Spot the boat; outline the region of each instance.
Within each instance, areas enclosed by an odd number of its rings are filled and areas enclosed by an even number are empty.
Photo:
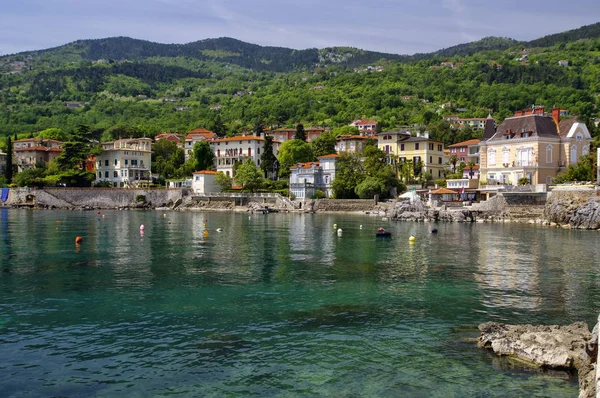
[[[383,230],[381,227],[376,233],[376,237],[391,237],[391,232]]]

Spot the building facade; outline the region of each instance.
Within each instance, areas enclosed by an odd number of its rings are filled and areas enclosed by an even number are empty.
[[[449,156],[456,155],[460,163],[462,162],[466,164],[470,162],[477,164],[479,164],[479,139],[472,139],[447,146],[450,149]]]
[[[199,194],[203,194],[221,191],[215,182],[215,178],[217,173],[216,171],[208,170],[199,171],[193,172],[192,185],[192,189],[194,193]]]
[[[152,139],[148,138],[138,138],[134,139],[124,139],[101,143],[103,150],[100,154],[96,156],[96,182],[108,182],[114,187],[124,188],[137,187],[149,184],[151,181],[151,149]]]
[[[350,125],[358,128],[359,132],[364,133],[371,135],[375,134],[378,122],[374,120],[367,120],[360,119],[352,122]]]
[[[210,141],[218,138],[217,134],[213,132],[203,128],[199,128],[191,131],[185,136],[184,143],[185,161],[189,160],[193,155],[193,150],[194,146],[197,142],[206,141]]]
[[[398,176],[402,165],[407,162],[411,163],[413,168],[415,177],[424,173],[431,172],[433,179],[443,178],[444,162],[444,146],[443,142],[430,139],[428,132],[420,133],[418,132],[413,136],[410,131],[401,129],[397,131],[383,132],[378,134],[378,147],[387,155],[390,162],[397,166]]]
[[[559,172],[565,171],[568,164],[575,164],[582,155],[589,154],[591,137],[586,125],[576,119],[560,120],[560,110],[555,108],[550,115],[545,114],[543,107],[538,107],[518,112],[512,117],[505,119],[498,127],[495,133],[490,137],[484,137],[480,144],[481,159],[480,178],[490,183],[517,185],[520,179],[527,178],[531,184],[550,184]]]
[[[252,135],[244,135],[242,136],[230,137],[211,140],[210,144],[215,156],[216,167],[217,171],[220,171],[231,177],[234,177],[233,169],[236,162],[244,162],[250,157],[256,166],[260,168],[260,160],[261,154],[264,150],[265,138]],[[278,149],[278,145],[273,145],[273,153],[277,157]]]
[[[336,138],[336,144],[335,146],[336,152],[340,152],[361,153],[369,139],[374,139],[374,137],[370,137],[366,135],[341,135]]]
[[[47,139],[30,138],[14,141],[13,144],[14,162],[17,166],[18,173],[26,169],[32,169],[38,166],[42,166],[53,160],[62,153],[62,142],[57,140]]]
[[[314,197],[317,190],[322,190],[327,198],[332,197],[332,185],[336,172],[336,159],[340,156],[333,154],[318,157],[318,162],[313,162],[299,163],[291,167],[290,184],[290,192],[298,199],[309,199]]]
[[[288,129],[278,129],[268,133],[273,137],[273,139],[282,143],[288,141],[293,140],[296,134],[296,128],[290,128]],[[309,142],[319,137],[324,132],[329,130],[325,128],[315,127],[305,127],[306,142]]]

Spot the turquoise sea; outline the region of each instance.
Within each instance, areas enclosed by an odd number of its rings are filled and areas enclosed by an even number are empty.
[[[443,397],[576,397],[577,380],[563,373],[528,370],[476,348],[477,324],[488,321],[552,324],[585,321],[592,326],[600,310],[600,249],[598,232],[561,230],[514,224],[436,224],[438,234],[430,234],[431,224],[382,221],[379,217],[339,214],[263,214],[138,211],[77,212],[0,209],[0,397],[143,397],[154,396],[215,397],[228,396]],[[376,239],[373,233],[381,226],[394,233],[391,239]],[[334,223],[344,230],[339,237],[333,227]],[[77,235],[84,239],[81,245],[73,243]],[[145,225],[143,237],[138,227]]]

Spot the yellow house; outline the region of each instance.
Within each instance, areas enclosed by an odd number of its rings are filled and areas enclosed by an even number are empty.
[[[575,119],[560,120],[560,109],[554,108],[551,116],[544,113],[544,107],[540,107],[516,112],[514,116],[506,119],[499,125],[496,131],[488,134],[487,130],[480,144],[480,180],[490,183],[517,185],[520,179],[527,178],[531,184],[550,184],[559,172],[564,171],[568,165],[577,163],[580,156],[589,154],[591,137],[585,124]]]
[[[443,142],[430,139],[428,131],[423,133],[417,132],[414,137],[409,130],[399,130],[397,131],[383,132],[378,134],[378,146],[388,157],[391,163],[399,166],[406,162],[411,162],[416,175],[427,172],[431,172],[433,179],[443,178],[444,160],[444,146]],[[419,168],[422,161],[422,169]]]

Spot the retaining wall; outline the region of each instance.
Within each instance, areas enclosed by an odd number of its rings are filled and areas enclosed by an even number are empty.
[[[351,212],[356,211],[370,211],[374,209],[376,205],[375,201],[371,199],[366,200],[334,199],[320,199],[314,201],[314,205],[311,210],[318,211],[347,211]]]

